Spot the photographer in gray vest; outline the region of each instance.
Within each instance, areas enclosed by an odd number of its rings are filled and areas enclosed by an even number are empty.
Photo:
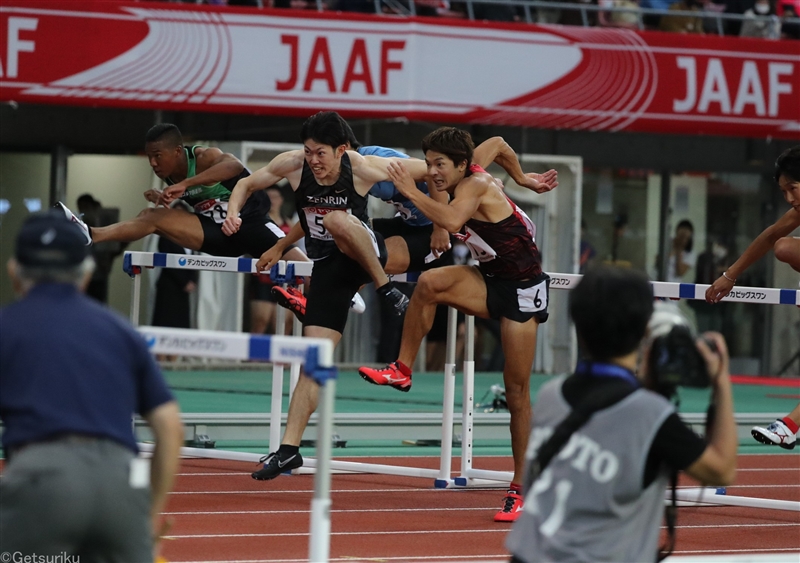
[[[629,561],[657,561],[670,553],[674,538],[675,505],[666,509],[668,538],[666,548],[658,549],[659,529],[665,514],[665,492],[680,470],[705,485],[728,485],[735,479],[737,439],[733,411],[728,352],[721,334],[707,333],[697,340],[673,313],[653,313],[653,292],[646,276],[634,271],[599,265],[590,269],[571,293],[569,310],[586,357],[579,362],[574,374],[553,379],[540,389],[533,410],[532,429],[526,453],[525,507],[505,542],[514,563]],[[670,399],[678,386],[712,387],[712,397],[705,440],[694,433],[680,420]]]

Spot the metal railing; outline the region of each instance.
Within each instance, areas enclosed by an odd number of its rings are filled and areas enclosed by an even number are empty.
[[[645,16],[662,16],[699,18],[703,20],[714,19],[716,31],[720,36],[725,34],[724,22],[740,22],[749,21],[775,25],[777,21],[800,25],[800,17],[780,18],[774,15],[747,15],[704,10],[693,11],[646,8],[618,7],[613,6],[605,7],[592,4],[561,2],[542,0],[463,0],[459,3],[466,7],[466,19],[475,20],[475,5],[487,5],[521,7],[525,23],[554,23],[543,21],[538,10],[579,11],[583,26],[588,27],[592,25],[589,15],[592,12],[635,14],[638,28],[643,31],[646,27],[644,20]],[[363,0],[366,2],[372,1],[376,14],[386,15],[382,8],[386,7],[394,16],[413,17],[417,15],[416,3],[412,0]],[[316,0],[317,11],[325,11],[329,9],[326,0]]]

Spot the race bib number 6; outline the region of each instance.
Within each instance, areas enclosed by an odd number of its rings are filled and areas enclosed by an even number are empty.
[[[517,288],[518,305],[521,312],[536,312],[546,310],[548,305],[548,299],[547,280],[544,280],[539,283],[529,288]]]

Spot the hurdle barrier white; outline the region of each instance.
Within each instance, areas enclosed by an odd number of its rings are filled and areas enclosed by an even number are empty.
[[[714,488],[710,487],[690,488],[680,488],[676,490],[676,500],[690,505],[701,506],[705,505],[722,506],[731,506],[800,512],[800,502],[737,496],[728,495],[725,487]]]
[[[451,309],[448,318],[446,363],[444,367],[444,386],[442,428],[442,442],[439,469],[433,469],[331,460],[330,469],[349,472],[364,472],[434,479],[436,488],[506,486],[513,477],[513,472],[482,470],[473,467],[472,452],[474,441],[474,318],[467,316],[467,333],[465,339],[465,358],[463,368],[462,434],[461,475],[451,478],[454,410],[456,320],[455,311]],[[245,258],[211,257],[196,257],[158,253],[126,252],[122,268],[136,279],[142,267],[162,267],[247,273],[256,273],[256,260]],[[727,301],[770,304],[784,304],[800,306],[800,290],[765,288],[738,287],[722,300]],[[703,300],[708,285],[664,282],[652,282],[654,296],[659,298]],[[269,273],[275,283],[283,283],[297,276],[311,276],[313,262],[280,261]],[[279,374],[273,371],[273,407],[271,411],[270,450],[275,452],[279,439],[280,425],[280,401],[276,401],[275,389],[279,385],[282,392],[282,369]],[[581,274],[550,274],[550,289],[571,289],[580,281]],[[411,281],[417,277],[410,273],[408,276],[392,276],[399,281]],[[308,457],[304,466],[312,468],[317,467],[317,461]],[[134,284],[134,301],[138,302],[139,285]],[[299,362],[287,362],[299,367]],[[281,379],[278,385],[274,379]]]
[[[140,287],[139,275],[143,268],[171,268],[240,273],[259,273],[256,268],[257,260],[249,258],[216,257],[128,251],[124,253],[123,270],[134,278],[131,321],[138,325],[138,306]],[[371,473],[426,478],[434,480],[450,478],[450,468],[452,452],[455,358],[455,339],[453,339],[451,358],[451,385],[443,400],[443,412],[449,412],[449,417],[442,427],[443,443],[451,444],[449,448],[443,448],[440,457],[440,469],[435,469],[331,460],[329,464],[330,469],[336,471]],[[280,443],[283,379],[283,367],[278,365],[282,360],[273,361],[272,394],[270,416],[270,451],[276,451]],[[268,273],[275,284],[293,281],[295,277],[312,275],[313,262],[279,261]],[[304,466],[293,473],[304,473],[310,468],[319,470],[317,459],[305,457]],[[291,365],[295,383],[300,373],[300,358],[284,362]],[[415,278],[413,274],[392,277],[399,281],[410,281]],[[134,314],[133,305],[135,300],[137,309]],[[178,351],[178,355],[188,355]]]
[[[474,375],[474,340],[471,329],[473,319],[468,316],[465,321],[467,333],[465,337],[464,378],[463,384],[464,392],[463,401],[461,474],[449,480],[438,479],[434,484],[438,488],[457,487],[506,487],[513,478],[513,472],[506,471],[483,470],[472,467],[472,450],[475,437],[472,425],[474,421],[474,391],[471,379]],[[727,301],[770,304],[784,304],[800,306],[800,290],[765,288],[738,287],[722,300]],[[705,300],[705,292],[709,285],[662,282],[652,282],[654,296],[660,298]],[[550,289],[570,289],[576,286],[582,276],[575,274],[550,274]],[[765,500],[761,508],[784,506],[765,499],[755,499],[756,503],[760,500]]]
[[[314,494],[311,506],[311,520],[309,546],[309,561],[314,562],[327,562],[329,554],[330,526],[330,476],[331,440],[336,378],[337,374],[333,359],[333,344],[329,339],[288,336],[273,336],[214,331],[206,331],[144,326],[139,328],[152,354],[172,354],[214,358],[286,363],[304,361],[305,371],[320,387],[319,415],[320,419],[319,438],[316,445],[317,452]],[[235,459],[232,453],[215,452],[218,459]],[[207,452],[203,451],[204,457],[208,457]]]

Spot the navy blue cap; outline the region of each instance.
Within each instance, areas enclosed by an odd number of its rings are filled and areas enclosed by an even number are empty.
[[[23,224],[18,234],[16,242],[15,255],[17,262],[24,266],[33,267],[61,267],[68,268],[77,266],[83,262],[90,253],[90,247],[86,245],[86,239],[79,227],[66,218],[60,210],[52,209],[47,211],[33,214],[28,217]]]

